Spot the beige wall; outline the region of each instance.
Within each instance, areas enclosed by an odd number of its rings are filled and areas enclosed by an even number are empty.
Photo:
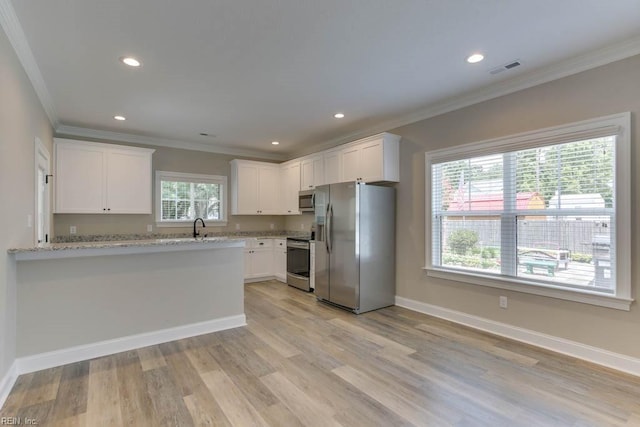
[[[309,232],[311,228],[311,225],[314,219],[314,216],[312,212],[306,212],[299,215],[285,216],[285,229],[289,231],[302,231]]]
[[[148,215],[54,214],[54,236],[69,236],[70,225],[76,226],[78,235],[131,234],[142,234],[147,233],[147,224],[153,225],[154,233],[190,233],[190,226],[179,228],[155,227],[155,215]],[[240,157],[227,155],[155,146],[144,146],[156,150],[153,155],[153,162],[154,178],[156,170],[228,176],[230,186],[230,160]],[[240,225],[240,231],[270,231],[272,223],[275,230],[283,230],[285,225],[284,216],[266,216],[228,215],[228,223],[226,227],[213,227],[209,225],[206,231],[211,232],[236,231],[236,225]],[[227,213],[230,214],[230,198],[227,197]]]
[[[638,198],[640,154],[638,150],[639,133],[637,127],[637,118],[640,113],[640,55],[601,67],[389,131],[403,137],[401,143],[401,181],[398,186],[397,249],[397,295],[403,297],[563,338],[638,358],[640,354],[640,310],[637,303],[627,312],[521,293],[465,284],[427,277],[422,268],[425,264],[424,237],[425,211],[425,151],[436,149],[627,111],[632,111],[632,229],[632,259],[637,260],[640,253],[640,240],[638,236],[640,198]],[[633,293],[637,298],[640,263],[633,262],[632,273]],[[498,309],[498,295],[509,296],[508,310]]]
[[[4,32],[0,30],[0,199],[2,203],[0,210],[0,253],[2,257],[0,264],[0,382],[6,374],[15,357],[15,271],[6,251],[11,247],[30,246],[34,244],[34,227],[27,227],[27,215],[35,215],[35,158],[34,141],[37,136],[51,152],[52,142],[52,129],[38,99],[11,46]]]

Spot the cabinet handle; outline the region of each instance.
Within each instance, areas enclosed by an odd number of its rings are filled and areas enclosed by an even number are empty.
[[[110,211],[112,209],[109,208],[106,210]]]
[[[259,245],[264,245],[264,243],[262,242],[260,242]]]

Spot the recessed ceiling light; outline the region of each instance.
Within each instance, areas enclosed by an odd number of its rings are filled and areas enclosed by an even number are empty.
[[[120,61],[129,66],[134,67],[139,67],[141,66],[141,62],[135,58],[131,57],[122,57],[121,56]]]
[[[335,115],[334,113],[334,118],[336,118],[340,119],[345,117],[344,113],[336,113]]]
[[[119,121],[123,121],[126,120],[126,117],[120,115],[116,115],[115,117],[114,115],[114,119]]]
[[[271,144],[274,145],[278,145],[281,144],[277,141],[272,141]]]
[[[485,56],[479,53],[475,53],[467,57],[466,61],[469,63],[477,63],[483,60]]]

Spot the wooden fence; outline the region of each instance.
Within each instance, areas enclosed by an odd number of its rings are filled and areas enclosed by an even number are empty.
[[[579,253],[592,254],[592,242],[595,236],[609,235],[610,230],[606,222],[581,221],[577,220],[523,220],[518,222],[517,233],[518,247],[542,248],[551,249],[567,249],[573,253]],[[478,244],[484,247],[491,246],[500,247],[500,231],[501,225],[499,220],[464,220],[458,219],[444,222],[443,226],[445,245],[448,235],[456,230],[463,229],[472,230],[478,234]]]

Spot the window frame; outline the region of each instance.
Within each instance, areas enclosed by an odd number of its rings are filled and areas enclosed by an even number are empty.
[[[631,114],[626,112],[618,114],[571,123],[483,141],[469,143],[425,153],[425,272],[431,277],[561,299],[628,311],[633,300],[631,293],[631,237],[629,232],[631,225]],[[484,273],[480,271],[462,271],[433,265],[434,231],[432,213],[432,165],[445,162],[498,154],[571,142],[612,135],[616,135],[615,175],[615,225],[616,259],[615,272],[616,280],[614,293],[610,295],[588,290],[568,288],[506,275]]]
[[[228,217],[227,208],[228,176],[186,173],[167,171],[158,171],[155,172],[155,199],[154,203],[156,227],[172,227],[176,228],[183,227],[192,227],[194,219],[184,220],[162,220],[161,215],[161,209],[162,199],[161,197],[162,181],[176,181],[211,184],[217,184],[221,185],[220,209],[221,219],[217,220],[205,219],[206,225],[217,226],[226,226]]]

